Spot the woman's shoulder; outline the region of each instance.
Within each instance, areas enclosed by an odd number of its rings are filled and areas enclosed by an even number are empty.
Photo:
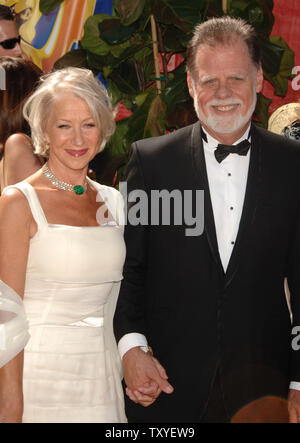
[[[19,149],[23,148],[28,149],[29,147],[32,151],[33,147],[32,142],[29,136],[23,133],[15,133],[10,135],[7,139],[5,143],[5,150],[8,149]]]
[[[15,217],[20,217],[24,222],[26,216],[30,215],[30,210],[26,196],[23,190],[27,186],[25,181],[14,185],[6,187],[2,192],[0,199],[0,210],[1,218],[9,219]],[[22,217],[19,215],[22,214]]]
[[[102,184],[93,180],[91,180],[91,183],[97,192],[100,192],[101,195],[110,196],[116,198],[120,197],[120,192],[115,188],[114,187]]]
[[[7,186],[3,189],[0,199],[9,202],[9,201],[13,202],[17,201],[15,202],[26,200],[25,196],[26,192],[27,187],[28,189],[29,183],[25,180],[24,180],[20,182],[12,185]]]
[[[20,133],[15,133],[10,135],[6,141],[4,147],[4,154],[6,159],[5,161],[18,159],[22,154],[22,159],[27,158],[23,156],[28,156],[28,155],[32,156],[33,152],[33,145],[31,140],[26,134]]]
[[[101,184],[97,182],[93,182],[94,186],[97,191],[97,199],[96,197],[97,202],[103,201],[108,209],[114,220],[119,224],[124,225],[124,200],[122,195],[120,191],[113,187]]]

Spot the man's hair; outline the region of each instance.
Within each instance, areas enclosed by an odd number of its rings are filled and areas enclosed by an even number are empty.
[[[258,68],[261,63],[261,55],[259,41],[254,28],[242,19],[224,16],[219,18],[212,18],[196,26],[193,33],[193,36],[188,45],[187,50],[187,69],[192,75],[197,71],[196,60],[197,52],[200,45],[207,45],[213,47],[220,45],[229,45],[237,42],[238,41],[243,41],[247,46],[249,53],[254,65]]]
[[[0,5],[0,20],[3,20],[14,21],[14,15],[10,7],[4,5]]]

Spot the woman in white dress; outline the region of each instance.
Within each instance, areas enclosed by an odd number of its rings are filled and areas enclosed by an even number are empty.
[[[24,181],[6,188],[0,200],[0,422],[126,422],[121,383],[121,366],[112,328],[112,319],[118,294],[125,254],[122,217],[122,198],[117,190],[99,184],[87,178],[88,164],[105,145],[115,128],[114,117],[106,91],[89,70],[77,68],[68,68],[44,76],[38,88],[25,104],[24,114],[29,123],[36,154],[48,156],[48,161],[41,169]]]

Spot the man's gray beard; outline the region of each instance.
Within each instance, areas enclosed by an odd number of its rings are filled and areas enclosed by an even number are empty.
[[[198,100],[197,95],[195,90],[194,93],[194,108],[199,120],[202,124],[206,126],[216,133],[225,134],[229,134],[239,130],[248,123],[251,119],[255,109],[257,100],[256,85],[253,89],[253,101],[251,106],[247,113],[243,116],[240,109],[238,114],[235,118],[232,116],[229,117],[225,115],[223,116],[213,115],[210,111],[206,117],[202,111],[198,104]],[[219,102],[219,106],[224,106],[229,104],[224,99],[224,103]],[[207,106],[209,109],[209,102]],[[214,102],[215,100],[210,101]]]

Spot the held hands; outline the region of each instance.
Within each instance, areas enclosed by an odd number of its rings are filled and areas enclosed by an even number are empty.
[[[127,386],[126,391],[127,394],[131,400],[144,406],[148,406],[152,404],[162,392],[169,394],[173,393],[173,388],[167,381],[168,377],[165,370],[157,359],[141,350],[138,346],[131,349],[125,354],[123,358],[124,378]]]

